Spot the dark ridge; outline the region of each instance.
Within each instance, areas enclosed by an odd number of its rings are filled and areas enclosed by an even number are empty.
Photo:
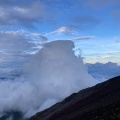
[[[1,120],[23,120],[23,116],[22,112],[16,111],[11,111],[9,112],[4,112],[4,114],[0,119]]]
[[[85,89],[84,89],[77,93],[75,93],[71,95],[62,101],[43,111],[38,113],[29,119],[30,120],[109,120],[113,119],[116,120],[120,119],[120,75],[102,83],[98,84],[95,86]]]

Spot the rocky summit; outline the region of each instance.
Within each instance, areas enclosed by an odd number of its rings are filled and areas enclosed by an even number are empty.
[[[92,87],[85,89],[84,89],[77,93],[75,93],[68,97],[62,101],[43,111],[38,113],[29,119],[30,120],[112,120],[110,119],[116,120],[120,119],[120,76],[118,76],[116,77],[111,79]]]

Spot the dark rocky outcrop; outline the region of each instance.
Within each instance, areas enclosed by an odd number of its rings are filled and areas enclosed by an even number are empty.
[[[113,119],[115,120],[120,119],[120,76],[119,76],[99,84],[93,87],[88,88],[80,91],[81,92],[75,93],[73,94],[62,101],[47,109],[43,111],[38,113],[34,116],[29,119],[32,120],[109,120]]]

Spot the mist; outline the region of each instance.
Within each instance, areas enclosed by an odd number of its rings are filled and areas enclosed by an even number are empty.
[[[72,41],[66,40],[57,40],[59,41],[55,41],[47,43],[44,46],[38,53],[34,55],[32,59],[28,61],[28,63],[24,66],[22,70],[24,74],[17,78],[13,80],[8,80],[0,81],[0,116],[2,116],[5,111],[21,111],[24,115],[25,118],[28,118],[36,113],[36,112],[41,111],[64,99],[66,97],[75,92],[77,92],[82,89],[92,86],[98,83],[98,81],[94,79],[91,75],[89,75],[86,67],[81,56],[77,57],[74,53],[73,48],[74,50],[74,44]]]

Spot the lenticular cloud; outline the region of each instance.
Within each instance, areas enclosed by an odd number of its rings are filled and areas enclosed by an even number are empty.
[[[14,111],[22,111],[25,116],[25,117],[29,117],[36,113],[36,112],[41,111],[49,107],[59,101],[60,101],[71,94],[72,93],[77,92],[82,89],[94,85],[98,82],[92,78],[88,73],[81,57],[76,57],[73,50],[75,44],[71,41],[65,40],[67,41],[55,41],[47,43],[40,51],[40,52],[36,54],[24,68],[23,70],[26,75],[17,78],[13,81],[9,80],[0,82],[0,110],[1,116],[4,111],[16,110]]]

